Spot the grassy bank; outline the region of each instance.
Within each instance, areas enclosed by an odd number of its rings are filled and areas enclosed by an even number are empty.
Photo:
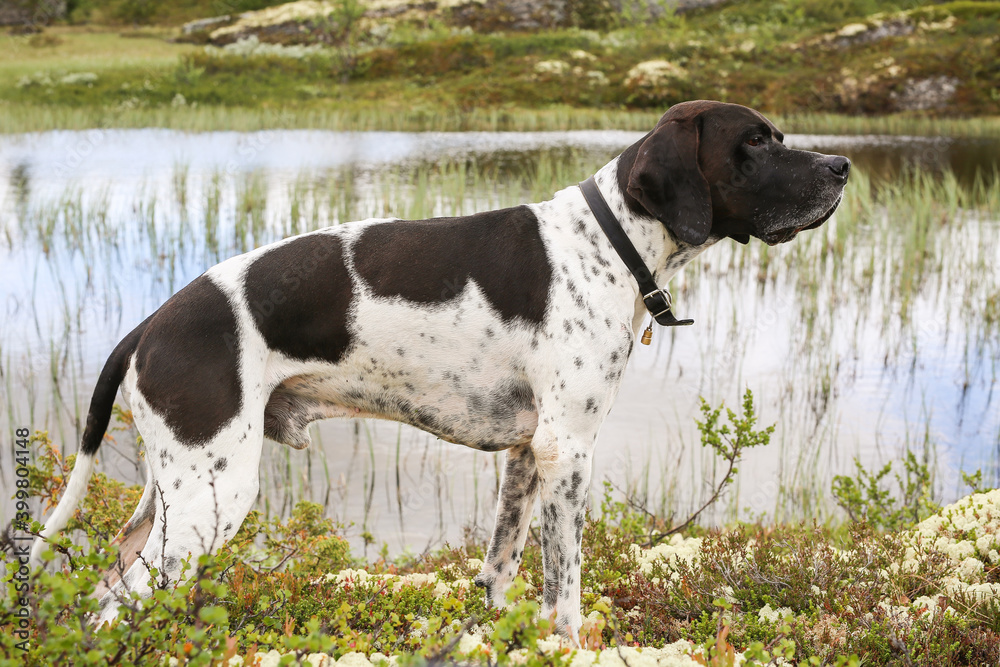
[[[593,28],[558,26],[535,30],[481,31],[460,26],[443,14],[356,21],[348,31],[294,39],[301,43],[260,44],[252,40],[278,39],[266,32],[242,34],[250,40],[222,48],[170,41],[181,35],[175,23],[137,29],[100,25],[57,25],[33,35],[8,35],[0,61],[0,130],[14,132],[63,128],[157,126],[191,130],[314,127],[346,129],[557,129],[591,127],[645,128],[666,106],[685,99],[708,98],[747,104],[788,120],[791,131],[998,136],[1000,88],[1000,2],[958,2],[926,6],[907,0],[846,3],[817,10],[818,2],[795,0],[779,5],[753,0],[652,21],[606,21]]]
[[[488,609],[471,581],[483,563],[485,545],[477,541],[412,558],[364,563],[351,554],[339,528],[314,504],[300,503],[286,521],[266,521],[254,512],[221,554],[191,564],[186,582],[154,580],[154,599],[122,612],[121,622],[99,630],[84,621],[98,604],[89,594],[114,557],[100,552],[136,503],[140,490],[97,475],[71,529],[85,531],[87,545],[80,549],[61,539],[53,552],[66,562],[68,571],[32,574],[32,593],[14,595],[16,563],[5,549],[9,593],[0,604],[0,664],[25,666],[58,664],[333,665],[333,659],[344,666],[451,664],[482,665],[676,667],[700,665],[994,665],[1000,657],[1000,535],[1000,491],[980,492],[944,509],[935,507],[886,533],[865,522],[840,525],[740,525],[714,531],[691,526],[683,534],[665,535],[662,524],[606,491],[599,511],[595,507],[585,528],[582,598],[586,618],[578,648],[552,635],[553,625],[537,615],[542,566],[539,545],[530,537],[508,610]],[[32,493],[48,501],[62,494],[69,464],[55,454],[44,433],[32,438],[39,462],[30,475]],[[14,633],[21,608],[30,620],[22,645]]]

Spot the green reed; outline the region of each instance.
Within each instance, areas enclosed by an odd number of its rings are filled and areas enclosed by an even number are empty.
[[[49,105],[13,104],[4,108],[3,133],[19,133],[53,130],[78,130],[96,128],[165,128],[196,132],[219,131],[252,131],[299,128],[354,131],[555,131],[582,129],[620,129],[645,131],[652,127],[664,111],[637,111],[564,107],[529,109],[416,110],[409,112],[368,107],[348,108],[304,108],[276,110],[221,106],[142,108],[109,110],[97,107],[76,107]],[[938,118],[905,114],[878,116],[851,116],[823,113],[810,113],[771,117],[786,132],[818,134],[879,134],[937,136],[1000,137],[1000,116],[972,118]]]
[[[862,169],[854,170],[838,214],[820,229],[804,233],[792,243],[773,248],[754,242],[745,247],[726,241],[686,268],[673,285],[675,297],[690,304],[700,295],[738,283],[752,284],[756,299],[767,305],[778,288],[790,287],[794,292],[790,358],[795,358],[797,383],[778,398],[775,466],[779,471],[776,518],[828,515],[828,480],[816,470],[834,470],[850,454],[832,449],[838,431],[830,416],[844,372],[830,348],[843,338],[861,352],[867,327],[874,326],[882,335],[888,364],[907,354],[916,362],[922,352],[914,305],[920,300],[935,305],[936,326],[956,328],[963,337],[967,355],[966,383],[979,371],[997,375],[1000,346],[1000,279],[995,264],[1000,238],[1000,173],[983,173],[965,185],[949,171],[937,173],[911,168],[889,182],[874,179]],[[185,262],[206,266],[237,253],[300,232],[368,217],[458,215],[545,198],[599,168],[607,158],[583,151],[543,151],[523,164],[501,166],[481,158],[454,158],[398,165],[375,171],[340,169],[296,175],[284,188],[272,187],[262,172],[236,177],[218,171],[196,180],[184,165],[175,168],[167,200],[161,201],[155,190],[139,188],[127,219],[115,219],[107,191],[86,196],[72,187],[48,203],[27,203],[3,226],[9,248],[35,244],[49,260],[40,260],[46,270],[59,271],[58,259],[71,252],[112,262],[117,252],[146,263],[153,277],[176,291],[176,268]],[[40,422],[68,423],[66,443],[79,437],[93,363],[81,359],[72,337],[82,329],[87,300],[64,282],[57,295],[64,321],[55,333],[39,329],[39,337],[50,336],[50,365],[46,381],[34,380],[37,367],[32,361],[16,362],[4,351],[2,372],[9,414]],[[666,452],[659,437],[649,436],[650,462],[631,472],[638,490],[664,513],[678,507],[685,489],[712,466],[677,429]],[[263,471],[261,491],[265,510],[280,515],[300,497],[343,497],[350,479],[335,480],[321,450],[323,474],[312,475],[312,452],[303,457],[284,448]],[[358,433],[357,465],[364,498],[363,531],[374,521],[374,492],[379,475],[371,431],[364,425],[365,448]],[[699,335],[737,340],[747,304],[735,304],[699,319]],[[928,436],[930,415],[906,423],[905,447],[934,447]],[[442,525],[448,480],[439,458],[433,469],[435,510]],[[387,464],[402,521],[399,436],[394,459]],[[745,358],[733,361],[731,379],[743,382]],[[728,511],[731,517],[743,510],[734,497]],[[690,415],[671,415],[678,424],[690,422]],[[715,380],[706,380],[705,392],[716,391]],[[850,318],[835,315],[851,303]],[[15,398],[12,377],[20,388]]]

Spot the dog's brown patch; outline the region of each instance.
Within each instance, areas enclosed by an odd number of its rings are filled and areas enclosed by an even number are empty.
[[[318,233],[303,236],[279,245],[265,253],[247,269],[244,293],[254,319],[269,348],[299,360],[316,359],[337,364],[351,346],[352,340],[348,327],[348,315],[353,293],[351,278],[345,265],[341,239],[330,234]]]
[[[167,424],[181,443],[190,446],[202,445],[216,435],[240,410],[242,401],[239,367],[240,357],[239,335],[235,313],[225,293],[206,275],[202,275],[169,299],[150,319],[137,348],[135,360],[139,390],[153,409]]]
[[[527,206],[480,213],[465,217],[384,223],[368,226],[353,247],[355,269],[377,296],[398,297],[420,304],[444,303],[460,296],[470,279],[475,282],[504,321],[518,319],[535,324],[541,323],[546,313],[552,271],[540,233],[538,219]]]
[[[98,583],[93,596],[100,599],[116,584],[135,562],[148,541],[153,525],[153,513],[151,512],[147,515],[134,520],[130,520],[122,529],[111,543],[119,546],[119,553],[115,564],[109,569]]]

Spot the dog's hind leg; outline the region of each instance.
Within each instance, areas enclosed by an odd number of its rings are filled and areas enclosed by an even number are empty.
[[[485,563],[481,572],[475,579],[475,585],[485,588],[488,605],[496,607],[505,607],[507,591],[515,577],[522,559],[524,547],[532,516],[534,501],[537,495],[539,483],[532,446],[526,444],[507,450],[505,466],[498,501],[496,520]]]
[[[137,593],[144,598],[152,593],[148,568],[158,569],[158,582],[176,582],[180,577],[184,560],[190,558],[194,564],[200,555],[214,552],[236,533],[256,499],[259,483],[259,462],[263,444],[262,423],[251,426],[244,416],[237,416],[246,431],[237,435],[231,427],[205,445],[196,448],[186,447],[174,440],[147,447],[148,455],[157,463],[150,466],[154,476],[150,479],[153,519],[141,523],[146,538],[137,555],[132,535],[140,536],[139,528],[124,537],[131,549],[133,562],[103,596],[98,624],[117,617],[119,605],[127,604],[130,593]],[[164,446],[172,456],[158,457],[158,448]]]

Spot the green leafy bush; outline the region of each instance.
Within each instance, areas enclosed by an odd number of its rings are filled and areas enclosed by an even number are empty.
[[[893,462],[888,462],[877,472],[869,472],[856,458],[854,462],[857,473],[857,477],[835,476],[832,484],[832,492],[835,500],[847,513],[852,521],[865,521],[877,529],[893,531],[909,527],[940,510],[940,505],[934,501],[934,483],[932,470],[927,461],[920,462],[912,451],[908,451],[903,461],[904,473],[894,475],[898,488],[898,495],[882,483],[892,470]]]

